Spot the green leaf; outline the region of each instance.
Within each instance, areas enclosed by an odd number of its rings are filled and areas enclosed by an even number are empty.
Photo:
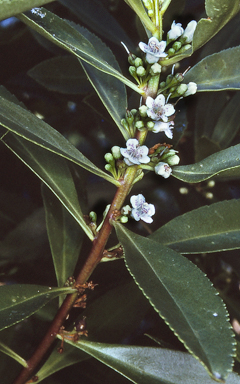
[[[124,30],[117,21],[108,11],[103,5],[101,1],[89,0],[91,1],[81,0],[60,0],[60,4],[61,3],[71,10],[78,18],[85,25],[89,27],[96,33],[111,41],[116,44],[122,47],[121,42],[124,42],[128,47],[130,51],[134,51],[135,47],[130,39]]]
[[[193,52],[195,51],[205,44],[225,26],[239,11],[239,1],[237,0],[225,1],[227,0],[205,0],[205,6],[207,17],[200,20],[197,25],[194,35],[193,40]]]
[[[205,369],[188,353],[159,348],[150,347],[128,346],[109,344],[97,343],[80,340],[75,343],[69,341],[65,341],[69,344],[84,351],[124,376],[134,383],[141,384],[198,384],[202,383],[207,384],[212,384],[217,383],[207,376]],[[235,373],[230,373],[225,384],[240,384],[240,377]]]
[[[15,360],[24,367],[27,367],[28,365],[25,359],[24,359],[15,352],[10,348],[6,345],[4,343],[0,342],[0,351],[9,356]]]
[[[69,277],[72,276],[79,256],[83,238],[83,233],[80,226],[64,207],[51,191],[50,189],[43,185],[42,192],[46,216],[47,231],[53,259],[57,279],[58,287],[63,287]]]
[[[53,351],[48,359],[37,373],[38,380],[37,383],[41,382],[43,380],[56,372],[57,372],[67,367],[85,360],[89,358],[89,356],[84,352],[83,352],[76,348],[74,348],[70,345],[65,342],[64,343],[64,349],[63,353],[60,354],[56,348]]]
[[[149,236],[150,239],[169,247],[180,253],[201,253],[218,252],[227,250],[238,249],[240,248],[240,200],[232,200],[215,203],[209,206],[204,206],[186,213],[175,218],[160,228]]]
[[[15,103],[4,98],[0,97],[0,124],[7,129],[31,142],[32,142],[73,162],[93,173],[109,181],[116,185],[120,185],[118,181],[98,168],[79,151],[66,139],[57,131],[46,123],[38,118],[33,114]]]
[[[42,62],[34,67],[28,71],[28,75],[40,84],[49,90],[58,92],[66,94],[85,94],[91,89],[88,80],[77,59],[73,56],[60,56],[49,59]]]
[[[19,284],[12,285],[6,285],[0,287],[0,330],[11,326],[17,323],[30,316],[48,302],[58,296],[62,294],[67,294],[74,293],[76,290],[69,288],[58,288],[46,287],[37,285]]]
[[[80,206],[76,189],[69,167],[65,159],[30,142],[9,132],[3,139],[4,144],[30,168],[51,190],[59,200],[61,203],[68,211],[82,228],[90,239],[92,241],[94,237],[91,231],[85,222]]]
[[[141,0],[125,0],[125,1],[134,11],[137,14],[141,21],[145,26],[153,35],[156,30],[156,28],[155,26],[149,17],[143,5]]]
[[[218,152],[217,152],[197,163],[189,165],[183,166],[175,166],[173,169],[173,176],[183,181],[191,183],[196,183],[210,178],[217,175],[228,177],[234,175],[235,177],[240,176],[240,144],[239,144]]]
[[[225,378],[231,370],[233,359],[234,348],[233,333],[227,320],[228,316],[225,306],[210,282],[200,269],[183,256],[173,250],[147,238],[142,237],[133,233],[120,224],[115,223],[116,232],[125,252],[126,265],[134,279],[156,310],[192,354],[201,361],[213,377]],[[221,338],[219,338],[219,329],[221,329]]]
[[[19,19],[48,39],[57,45],[75,55],[101,71],[115,77],[122,82],[140,94],[144,94],[144,91],[139,89],[137,85],[132,82],[125,77],[117,70],[110,65],[107,61],[102,59],[97,47],[96,48],[75,28],[68,22],[55,15],[49,11],[43,8],[35,8],[35,9],[24,14],[18,15]]]
[[[0,20],[2,20],[26,11],[34,7],[43,5],[51,2],[54,0],[10,0],[12,1],[6,0],[0,0],[0,9],[1,11],[0,16]]]
[[[79,60],[88,78],[101,100],[111,116],[115,122],[126,141],[129,139],[129,135],[125,128],[121,125],[121,121],[124,115],[127,108],[127,97],[126,88],[124,84],[120,82],[115,78],[108,75],[103,72],[99,72],[97,69],[81,60]],[[99,56],[106,59],[112,66],[120,71],[120,68],[116,59],[111,50],[97,37],[84,28],[76,26],[77,30],[81,32],[87,40],[91,42],[93,46],[99,46]]]
[[[208,91],[219,91],[228,89],[235,90],[233,89],[240,90],[240,62],[239,64],[240,46],[224,50],[218,53],[213,54],[205,58],[199,62],[186,74],[185,79],[186,82],[193,82],[197,83],[197,92]]]

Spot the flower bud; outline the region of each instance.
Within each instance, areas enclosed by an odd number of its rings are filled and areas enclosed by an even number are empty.
[[[114,163],[114,158],[112,154],[110,153],[106,153],[104,157],[106,161],[106,162],[112,164],[110,163]]]
[[[172,76],[174,75],[168,75],[166,79],[166,84],[169,85],[172,81],[174,77]]]
[[[185,97],[185,92],[187,91],[188,87],[186,84],[182,84],[178,86],[176,90],[176,96],[180,96],[184,95]]]
[[[197,84],[193,82],[189,82],[187,86],[187,89],[185,93],[184,92],[184,97],[195,94],[197,91]]]
[[[106,164],[105,166],[105,170],[111,172],[112,170],[112,166],[110,164]]]
[[[135,123],[135,128],[141,131],[141,130],[145,129],[143,121],[140,120]]]
[[[119,159],[123,156],[121,156],[120,147],[118,146],[113,146],[111,149],[113,157],[115,157],[113,158],[117,160]]]
[[[126,119],[122,118],[124,119],[121,119],[121,124],[127,131],[129,128],[129,126]]]
[[[174,45],[173,43],[172,48],[176,51],[177,51],[182,47],[182,43],[179,41],[175,42],[174,41]]]
[[[128,217],[127,216],[123,216],[120,218],[120,222],[123,223],[127,223],[128,221]]]
[[[173,56],[175,54],[175,50],[172,48],[171,48],[167,51],[168,55],[169,56]]]
[[[186,28],[182,36],[183,40],[184,38],[185,43],[191,43],[193,39],[193,37],[197,24],[198,23],[194,20],[192,20],[192,21],[188,23]]]
[[[149,71],[152,76],[153,76],[157,75],[161,73],[161,65],[157,63],[155,63],[150,67],[150,71]]]
[[[146,75],[146,71],[144,67],[143,66],[139,66],[139,68],[138,66],[136,72],[139,77],[142,77]]]
[[[184,75],[182,73],[178,73],[175,75],[175,79],[179,82],[182,82],[184,79]]]
[[[153,121],[149,121],[148,123],[147,121],[147,127],[150,131],[151,130],[154,128],[155,123]]]
[[[146,105],[142,105],[139,109],[140,116],[142,117],[146,117],[147,116],[147,112],[148,108]]]
[[[91,221],[92,222],[96,223],[97,219],[97,214],[93,211],[92,210],[89,214],[89,217]]]
[[[127,110],[126,113],[126,119],[129,125],[131,125],[133,123],[134,119],[134,115],[133,115],[132,111]]]
[[[191,45],[189,44],[187,44],[183,46],[178,52],[178,54],[182,53],[181,54],[186,52],[187,51],[191,48]]]
[[[166,84],[164,81],[162,82],[161,82],[159,86],[161,87],[159,88],[165,88]]]
[[[134,54],[130,53],[128,57],[128,61],[130,65],[131,64],[133,66],[135,62],[136,56]]]
[[[148,9],[148,15],[151,19],[154,15],[154,12],[151,8],[149,11]]]
[[[143,0],[143,3],[147,10],[148,8],[148,10],[152,9],[152,5],[153,7],[151,0]]]
[[[136,67],[134,66],[130,66],[129,68],[129,72],[131,76],[136,77]]]
[[[134,62],[135,67],[138,67],[143,65],[143,60],[141,58],[137,57]]]
[[[171,175],[172,171],[171,167],[166,163],[162,162],[159,162],[155,167],[155,173],[165,178],[167,178]]]
[[[171,166],[178,165],[180,161],[180,157],[177,155],[172,155],[174,156],[170,156],[167,160],[168,164]]]

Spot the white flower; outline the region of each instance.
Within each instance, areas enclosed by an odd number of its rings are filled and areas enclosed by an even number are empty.
[[[184,30],[181,23],[177,23],[177,25],[174,20],[171,26],[171,30],[168,32],[167,36],[169,41],[170,40],[175,40],[183,34]]]
[[[155,167],[155,173],[165,178],[167,178],[171,175],[172,171],[171,167],[166,163],[162,162],[159,162]]]
[[[186,28],[182,36],[184,39],[185,37],[185,43],[191,43],[193,39],[193,37],[197,24],[198,23],[194,20],[192,20],[192,21],[188,23]]]
[[[131,216],[137,221],[142,220],[147,223],[152,223],[153,221],[154,220],[150,217],[155,214],[155,208],[153,204],[150,204],[146,203],[145,198],[142,194],[137,194],[139,195],[135,195],[131,196],[130,201],[132,205],[133,209],[132,208]]]
[[[197,91],[197,84],[193,82],[189,82],[187,85],[188,88],[187,89],[183,96],[185,97],[191,95],[195,94]]]
[[[141,50],[145,53],[146,53],[146,61],[150,64],[157,63],[161,57],[162,58],[163,58],[167,56],[167,55],[164,51],[166,47],[166,41],[163,41],[159,42],[157,38],[153,37],[152,36],[149,40],[148,45],[142,42],[139,43],[139,46]]]
[[[165,132],[165,133],[168,138],[172,139],[173,135],[172,130],[174,127],[174,122],[172,121],[168,122],[154,121],[154,129],[153,127],[152,132],[157,133],[161,132]]]
[[[165,104],[165,99],[164,95],[160,94],[161,95],[158,95],[156,99],[151,98],[153,97],[148,96],[146,100],[146,104],[148,108],[147,113],[148,117],[149,117],[154,120],[160,120],[160,119],[164,122],[168,122],[168,117],[174,114],[175,110],[173,105],[171,104]]]
[[[145,164],[151,161],[148,155],[149,150],[147,146],[140,146],[138,140],[136,139],[129,139],[126,143],[127,148],[120,148],[121,153],[124,158],[125,163],[128,165],[139,164],[143,163]]]

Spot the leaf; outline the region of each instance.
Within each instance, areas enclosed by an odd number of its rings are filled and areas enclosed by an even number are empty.
[[[38,378],[38,383],[56,372],[57,372],[67,367],[85,360],[89,358],[89,357],[86,353],[79,350],[64,342],[64,350],[62,354],[59,353],[57,349],[54,349],[50,356],[41,368],[36,374]]]
[[[215,203],[209,206],[204,206],[181,215],[173,219],[149,236],[150,239],[169,247],[180,253],[201,253],[218,252],[227,250],[238,249],[240,248],[240,200],[231,200]]]
[[[135,281],[156,310],[192,354],[201,361],[214,378],[225,378],[231,370],[233,359],[234,348],[233,333],[227,320],[228,316],[225,306],[210,282],[203,272],[187,259],[175,251],[147,238],[135,234],[119,224],[115,223],[116,232],[120,242],[124,248],[126,264]],[[219,329],[221,329],[221,338],[219,338]]]
[[[127,108],[127,97],[126,88],[124,84],[120,82],[115,78],[109,76],[103,72],[100,72],[92,66],[86,63],[81,60],[79,60],[88,78],[101,100],[111,116],[115,122],[126,141],[129,139],[129,135],[125,128],[122,126],[121,121],[124,115]],[[101,57],[105,57],[111,65],[120,70],[120,68],[113,54],[109,48],[104,44],[94,35],[89,32],[85,29],[77,26],[77,29],[94,45],[99,47]]]
[[[0,97],[0,124],[7,129],[28,140],[77,164],[91,172],[109,181],[116,185],[120,185],[118,181],[98,168],[79,151],[66,139],[57,131],[46,123],[38,118],[33,114],[15,103],[4,98]]]
[[[149,17],[143,5],[141,0],[125,0],[125,1],[134,11],[137,14],[141,21],[145,26],[153,35],[156,30],[156,28],[155,26]]]
[[[18,15],[19,19],[48,39],[57,45],[75,55],[101,71],[115,77],[138,93],[143,95],[144,91],[139,89],[137,85],[136,85],[125,77],[118,71],[110,65],[107,61],[102,59],[97,49],[75,28],[68,22],[55,15],[49,11],[43,8],[34,8],[33,10],[20,15]]]
[[[58,296],[62,294],[67,294],[74,293],[76,290],[69,288],[58,288],[46,287],[37,285],[21,284],[16,284],[12,285],[6,285],[0,287],[0,330],[11,326],[17,323],[30,316],[48,302]]]
[[[216,34],[239,12],[239,1],[237,0],[225,1],[227,0],[205,0],[205,6],[207,17],[200,20],[197,25],[194,35],[193,40],[193,52],[194,52],[209,41]]]
[[[65,159],[30,142],[10,133],[3,139],[4,144],[30,168],[51,190],[59,200],[61,203],[74,218],[84,231],[89,238],[93,240],[94,236],[85,221],[81,210],[75,185],[67,163]]]
[[[24,12],[33,7],[38,6],[40,6],[51,2],[54,0],[19,0],[12,2],[13,1],[4,0],[0,0],[0,10],[1,8],[0,20],[3,20],[12,16],[14,16],[22,12]]]
[[[197,92],[210,91],[220,91],[228,89],[235,90],[233,89],[240,90],[240,65],[239,60],[240,50],[240,46],[224,50],[218,53],[213,54],[203,59],[199,62],[186,74],[185,79],[186,82],[193,82],[197,83]]]
[[[134,383],[141,384],[198,384],[202,383],[207,384],[212,384],[217,383],[206,375],[204,368],[188,353],[175,351],[160,348],[148,347],[129,346],[109,344],[97,343],[80,340],[75,343],[69,341],[65,341],[69,344],[86,352],[108,366],[124,376]],[[240,384],[240,377],[235,373],[230,373],[225,384]]]
[[[77,0],[60,0],[60,2],[72,11],[82,22],[93,30],[99,35],[99,34],[105,38],[122,47],[121,42],[124,42],[128,47],[130,51],[133,51],[135,48],[132,42],[115,18],[110,14],[100,1],[90,0]]]
[[[240,151],[240,144],[239,144],[218,152],[217,152],[197,163],[191,165],[181,166],[175,166],[173,169],[173,176],[183,181],[191,183],[195,183],[203,181],[208,179],[219,174],[222,176],[226,176],[228,177],[234,175],[235,177],[240,176],[240,159],[239,155]]]
[[[72,276],[78,259],[83,239],[81,227],[79,225],[49,189],[43,185],[42,192],[46,216],[46,221],[49,240],[50,245],[57,279],[58,287],[62,287],[70,276]]]
[[[6,345],[4,343],[0,342],[0,351],[9,356],[15,360],[24,367],[27,367],[28,365],[26,361],[27,360],[25,360],[15,352]]]
[[[49,59],[42,62],[34,67],[28,71],[28,75],[40,84],[49,90],[54,91],[60,92],[66,94],[85,94],[91,89],[89,83],[85,74],[79,64],[78,60],[74,57],[69,55],[70,56],[60,56]]]

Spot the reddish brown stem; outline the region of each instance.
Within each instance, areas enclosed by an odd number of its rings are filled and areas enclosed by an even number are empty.
[[[114,197],[113,201],[97,238],[94,240],[92,248],[88,257],[76,280],[75,285],[84,284],[90,276],[95,268],[101,260],[105,246],[110,235],[112,228],[110,220],[114,218],[114,210],[120,210],[131,187],[137,171],[137,166],[128,167],[124,178]],[[12,384],[25,384],[27,380],[31,378],[31,377],[55,339],[59,331],[72,307],[77,297],[78,293],[75,293],[67,296],[55,317],[45,336],[30,359],[27,361],[28,365],[26,368],[23,368],[19,375]]]

